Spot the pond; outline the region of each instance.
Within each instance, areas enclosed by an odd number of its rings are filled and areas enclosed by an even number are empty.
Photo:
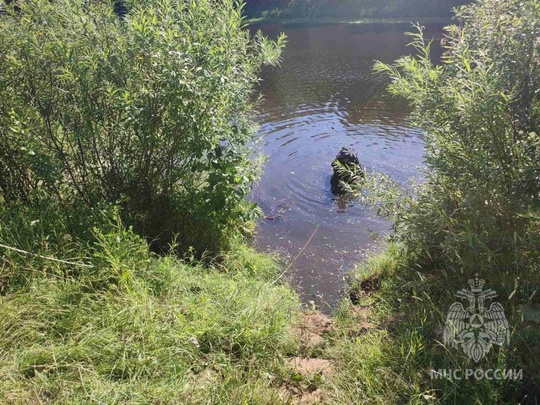
[[[411,25],[363,25],[342,24],[310,27],[268,25],[256,26],[271,38],[282,32],[287,34],[288,42],[280,67],[264,69],[258,91],[264,98],[257,108],[264,151],[269,156],[262,178],[253,191],[252,198],[262,209],[266,218],[260,220],[255,241],[257,248],[262,251],[278,251],[290,267],[285,276],[300,293],[304,303],[316,305],[327,313],[343,298],[346,274],[382,243],[380,239],[391,232],[392,224],[378,217],[372,208],[353,202],[344,205],[330,192],[331,162],[343,146],[354,148],[366,169],[388,174],[405,186],[411,178],[420,179],[424,148],[422,131],[410,125],[408,118],[409,111],[403,100],[396,99],[386,93],[387,80],[372,73],[374,60],[390,62],[412,51],[406,45],[410,39],[403,34]],[[427,27],[427,36],[441,36],[441,27]]]

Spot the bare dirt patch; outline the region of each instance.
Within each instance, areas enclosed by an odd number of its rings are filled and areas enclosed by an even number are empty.
[[[332,360],[316,358],[300,357],[294,357],[286,359],[291,371],[298,376],[295,382],[288,383],[282,390],[283,396],[287,398],[292,404],[299,405],[308,405],[321,404],[325,403],[323,392],[319,389],[321,381],[324,377],[330,375],[333,371],[333,364]]]
[[[311,392],[291,387],[289,388],[283,388],[280,394],[281,402],[295,405],[308,405],[325,404],[324,396],[321,390],[316,390]]]
[[[330,374],[332,370],[332,362],[331,360],[316,358],[310,358],[294,357],[287,360],[288,363],[295,372],[301,375],[305,378],[311,379],[317,374],[326,375]]]
[[[362,306],[359,305],[350,307],[353,314],[360,327],[368,329],[372,329],[376,327],[376,324],[369,322],[369,318],[371,314],[371,308],[368,306]]]
[[[291,334],[299,341],[299,345],[301,349],[313,349],[324,345],[325,341],[324,335],[328,334],[334,330],[334,323],[332,319],[317,311],[314,312],[306,313],[303,317],[298,325],[291,330]]]

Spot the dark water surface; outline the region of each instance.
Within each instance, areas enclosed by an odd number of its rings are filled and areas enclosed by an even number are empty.
[[[253,192],[252,199],[259,204],[268,218],[260,221],[256,239],[257,249],[264,251],[277,251],[290,263],[302,251],[286,275],[307,303],[313,302],[327,312],[343,298],[345,274],[379,244],[373,237],[373,232],[382,236],[391,232],[391,223],[377,217],[373,209],[353,202],[343,207],[330,192],[331,162],[343,146],[355,148],[363,165],[369,170],[390,174],[403,185],[411,178],[420,176],[419,169],[423,161],[423,145],[422,132],[408,124],[408,110],[403,101],[386,94],[386,80],[371,73],[375,59],[388,62],[412,51],[406,45],[409,39],[403,33],[408,27],[382,26],[328,25],[309,28],[303,27],[296,28],[268,25],[258,27],[271,38],[283,31],[289,36],[281,67],[265,69],[259,90],[264,98],[258,109],[258,119],[265,152],[269,157],[263,177]],[[428,29],[429,36],[441,36],[438,27]]]

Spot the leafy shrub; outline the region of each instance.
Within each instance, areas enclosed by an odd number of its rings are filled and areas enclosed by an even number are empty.
[[[382,326],[356,340],[344,339],[336,346],[337,379],[336,402],[347,403],[356,401],[384,403],[535,403],[540,383],[538,357],[540,352],[537,312],[533,318],[531,308],[538,308],[538,287],[540,280],[540,186],[539,89],[540,11],[537,2],[482,0],[457,12],[458,25],[448,27],[442,63],[434,64],[430,57],[430,42],[424,39],[421,27],[412,36],[413,55],[401,58],[392,65],[376,64],[376,71],[388,74],[392,80],[390,91],[406,98],[413,107],[413,120],[425,131],[427,168],[425,181],[410,195],[391,195],[382,186],[379,194],[385,201],[395,202],[397,219],[394,238],[398,243],[390,245],[386,251],[356,270],[350,296],[362,307],[373,309],[372,317]],[[441,342],[448,309],[456,300],[455,292],[476,272],[500,295],[511,331],[511,344],[489,352],[483,362],[477,364],[462,352],[454,350]],[[496,381],[487,378],[433,379],[429,374],[435,369],[492,368],[523,370],[523,380]],[[341,310],[338,319],[345,334],[357,320],[348,308],[349,301]],[[365,293],[362,285],[373,277],[379,281],[380,290],[373,294]],[[377,178],[367,176],[371,187]]]
[[[249,147],[253,132],[250,114],[252,90],[261,64],[277,62],[283,41],[271,42],[258,34],[253,40],[242,26],[242,2],[162,0],[125,3],[128,13],[120,20],[109,1],[31,0],[19,3],[19,11],[8,8],[8,15],[0,19],[0,194],[7,204],[22,203],[31,206],[45,199],[62,211],[67,221],[78,222],[99,204],[120,204],[123,221],[161,248],[166,247],[176,233],[180,250],[193,245],[197,251],[218,250],[254,211],[242,202],[258,172]]]
[[[433,257],[446,259],[458,268],[477,269],[522,270],[539,262],[538,255],[540,220],[540,103],[538,92],[540,81],[539,61],[540,10],[534,2],[484,0],[459,10],[457,16],[461,24],[448,27],[443,64],[435,65],[430,58],[430,43],[424,40],[421,28],[412,36],[417,55],[400,58],[393,67],[378,63],[375,69],[392,77],[391,91],[407,98],[413,107],[415,123],[426,130],[428,175],[427,180],[411,210],[403,212],[397,224],[398,234],[410,244],[421,246]]]

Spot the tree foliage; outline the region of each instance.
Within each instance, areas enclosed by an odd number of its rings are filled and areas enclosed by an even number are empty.
[[[393,81],[390,88],[393,93],[406,97],[413,107],[415,123],[426,130],[428,177],[413,208],[403,213],[397,225],[398,233],[411,243],[422,246],[436,257],[448,259],[461,268],[494,268],[511,271],[538,265],[540,202],[540,101],[538,95],[540,84],[540,5],[537,1],[524,2],[516,0],[482,0],[460,10],[457,14],[459,25],[448,26],[443,64],[434,64],[430,57],[430,43],[423,38],[421,27],[412,36],[415,55],[401,58],[393,66],[378,63],[376,70],[389,74]]]
[[[29,0],[18,4],[19,10],[8,7],[8,15],[0,19],[0,194],[5,202],[30,205],[46,200],[65,213],[66,219],[75,229],[84,214],[104,204],[120,204],[124,221],[162,248],[178,233],[177,242],[184,248],[194,246],[198,251],[218,249],[253,211],[245,207],[244,198],[257,174],[249,146],[253,138],[253,125],[250,118],[252,87],[256,82],[258,70],[262,63],[277,63],[283,41],[272,42],[259,35],[252,39],[242,23],[242,3],[229,0],[218,3],[211,1],[154,0],[143,2],[126,2],[128,13],[121,19],[115,14],[110,1],[60,0]]]

